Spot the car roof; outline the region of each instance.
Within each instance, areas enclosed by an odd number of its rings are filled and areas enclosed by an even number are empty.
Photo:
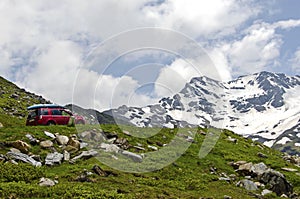
[[[27,107],[27,110],[30,110],[42,108],[61,108],[66,109],[64,107],[56,104],[38,104],[34,105]]]

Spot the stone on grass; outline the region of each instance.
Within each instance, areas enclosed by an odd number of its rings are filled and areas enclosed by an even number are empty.
[[[30,144],[35,145],[39,143],[39,142],[40,141],[35,138],[30,134],[26,134],[25,136],[29,139],[30,143]]]
[[[21,161],[27,163],[32,164],[34,166],[38,167],[42,165],[41,162],[39,162],[35,160],[31,157],[25,154],[21,153],[7,152],[7,156],[12,159]]]
[[[292,168],[281,168],[282,170],[290,172],[297,172],[299,170]]]
[[[69,137],[68,137],[64,135],[62,135],[56,134],[56,142],[60,145],[67,145],[69,140]]]
[[[267,189],[264,189],[261,193],[262,196],[264,196],[268,194],[271,194],[273,192]]]
[[[256,185],[253,181],[246,179],[242,180],[237,183],[237,186],[243,187],[247,190],[249,191],[253,191],[258,189]]]
[[[79,155],[71,159],[71,162],[74,162],[79,159],[88,159],[97,155],[98,153],[98,152],[94,150],[90,150],[88,151],[84,151]]]
[[[63,153],[64,157],[64,161],[69,161],[70,159],[70,153],[67,151],[65,149]]]
[[[55,135],[47,131],[44,131],[44,134],[49,137],[53,139],[57,138],[56,137]]]
[[[104,150],[106,152],[112,152],[117,153],[121,150],[120,149],[117,145],[113,144],[111,144],[101,143],[100,148]]]
[[[45,165],[51,166],[57,164],[61,164],[62,161],[64,156],[63,154],[56,152],[52,153],[47,154],[45,161]]]
[[[22,153],[28,153],[30,148],[31,148],[30,145],[23,141],[19,140],[12,142],[11,145],[13,147],[20,150]]]
[[[265,184],[274,192],[279,196],[283,195],[281,194],[291,195],[293,192],[293,186],[288,182],[283,174],[277,171],[270,169],[266,170],[260,177],[259,175],[259,180]]]
[[[55,181],[52,180],[48,178],[42,177],[39,182],[39,186],[51,187],[55,185]]]
[[[53,142],[49,140],[44,140],[46,141],[41,141],[40,144],[41,147],[44,148],[48,148],[53,147]]]
[[[107,176],[108,174],[102,169],[97,165],[94,165],[92,169],[94,172],[95,173],[100,176]]]
[[[143,160],[142,156],[128,151],[122,151],[121,154],[132,159],[134,162],[142,162],[142,158]]]

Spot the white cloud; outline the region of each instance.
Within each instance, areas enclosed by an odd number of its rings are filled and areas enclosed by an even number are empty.
[[[300,26],[300,20],[288,20],[284,21],[279,21],[272,24],[261,22],[254,23],[254,24],[243,32],[244,36],[239,40],[228,42],[221,47],[221,50],[227,58],[229,62],[230,70],[233,76],[243,75],[270,69],[271,67],[276,67],[278,62],[277,59],[280,55],[280,50],[281,46],[284,42],[281,35],[278,32],[283,29],[288,29]]]
[[[149,6],[142,8],[146,16],[156,22],[157,26],[172,28],[183,32],[193,37],[206,36],[211,37],[215,37],[217,33],[222,35],[236,32],[236,30],[243,22],[256,15],[261,11],[259,7],[251,1],[221,0],[212,0],[208,1],[190,0],[185,1],[179,0],[168,0],[160,4],[153,6]]]
[[[65,103],[70,101],[72,95],[73,85],[76,75],[79,66],[81,61],[81,49],[78,45],[73,42],[69,41],[58,41],[52,43],[45,49],[36,57],[32,59],[29,66],[23,67],[23,70],[19,70],[16,74],[16,78],[17,77],[23,81],[20,84],[31,90],[44,95],[45,97],[58,103]]]
[[[160,27],[179,31],[195,39],[201,38],[201,40],[216,38],[222,44],[207,46],[208,53],[214,63],[215,70],[211,70],[209,61],[200,59],[178,59],[162,70],[157,80],[157,93],[170,95],[170,91],[162,89],[162,85],[175,91],[180,90],[186,82],[195,76],[204,75],[226,80],[231,78],[230,72],[237,74],[251,73],[263,69],[268,65],[272,65],[278,56],[282,39],[276,31],[278,29],[288,29],[299,26],[299,20],[291,20],[281,21],[271,24],[257,22],[243,33],[243,38],[237,39],[234,35],[231,40],[223,41],[224,36],[229,37],[240,31],[248,20],[254,18],[263,10],[257,1],[247,0],[213,0],[209,1],[189,0],[185,1],[179,0],[154,1],[148,0],[128,0],[124,1],[114,0],[92,0],[88,1],[76,0],[56,0],[48,1],[30,0],[26,1],[18,0],[1,0],[0,5],[0,74],[15,81],[19,84],[58,103],[68,103],[72,101],[72,91],[78,69],[88,51],[95,43],[103,41],[123,31],[143,27]],[[99,78],[105,80],[103,89],[96,92],[101,94],[97,106],[101,109],[112,105],[110,99],[112,90],[116,88],[116,93],[113,98],[113,104],[118,105],[125,103],[140,105],[149,103],[154,100],[150,97],[132,92],[141,87],[136,80],[126,76],[122,78],[99,74],[99,71],[86,71],[84,78],[79,77],[81,86],[79,90],[83,93],[78,98],[82,105],[90,106],[92,102],[86,99],[89,93],[94,93],[94,85]],[[130,41],[118,44],[125,49]],[[174,38],[173,44],[178,46],[178,41]],[[135,38],[140,41],[144,38]],[[159,38],[154,41],[159,43]]]
[[[135,92],[140,86],[137,81],[128,76],[124,76],[117,78],[113,77],[110,75],[104,75],[85,69],[81,69],[78,74],[75,84],[73,96],[73,102],[84,107],[93,108],[102,111],[106,110],[110,108],[116,108],[122,105],[135,106],[142,106],[146,104],[151,104],[157,101],[157,99],[154,99],[145,95],[138,94]]]
[[[300,72],[300,48],[298,48],[296,52],[295,52],[293,56],[290,60],[290,61],[292,65],[292,70],[299,74]]]

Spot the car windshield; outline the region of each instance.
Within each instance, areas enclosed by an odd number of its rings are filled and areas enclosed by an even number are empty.
[[[30,119],[36,117],[37,115],[38,110],[31,110],[30,112],[29,110],[28,119]]]

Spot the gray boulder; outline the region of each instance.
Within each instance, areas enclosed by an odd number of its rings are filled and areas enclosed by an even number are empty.
[[[104,150],[106,152],[110,152],[117,153],[121,150],[120,149],[117,145],[113,144],[101,143],[100,148]]]
[[[62,135],[56,134],[56,138],[55,138],[57,143],[60,145],[67,145],[68,141],[69,141],[69,137]]]
[[[43,148],[48,148],[53,147],[53,142],[49,140],[45,140],[47,141],[42,141],[40,142],[40,146]]]
[[[242,180],[237,183],[237,186],[243,187],[247,190],[249,191],[253,191],[258,190],[257,186],[253,181],[246,179]]]
[[[262,174],[268,170],[268,168],[263,162],[259,162],[261,163],[255,164],[253,165],[251,169],[252,173],[256,174],[258,176],[262,175]]]
[[[128,151],[121,151],[121,154],[130,158],[135,162],[142,162],[143,159],[142,156]]]
[[[263,182],[265,184],[269,186],[271,191],[275,192],[278,196],[282,196],[280,195],[285,194],[288,196],[292,194],[293,192],[293,186],[288,182],[283,174],[277,171],[270,169],[266,170],[260,177],[259,175],[259,180]]]
[[[44,131],[44,134],[49,137],[53,139],[57,138],[56,137],[55,135],[47,131]]]
[[[42,177],[39,182],[39,186],[43,186],[50,187],[55,185],[56,184],[55,181],[51,180],[52,179]]]
[[[71,162],[74,162],[79,159],[88,159],[97,155],[98,153],[98,152],[94,150],[90,150],[88,151],[84,151],[79,155],[71,159]]]
[[[27,163],[32,164],[34,166],[38,167],[42,165],[41,162],[39,162],[35,160],[31,157],[25,154],[16,152],[7,152],[7,156],[12,159],[21,161]]]
[[[45,161],[45,165],[51,166],[57,164],[61,164],[62,161],[64,156],[63,154],[56,152],[52,153],[47,154]]]

